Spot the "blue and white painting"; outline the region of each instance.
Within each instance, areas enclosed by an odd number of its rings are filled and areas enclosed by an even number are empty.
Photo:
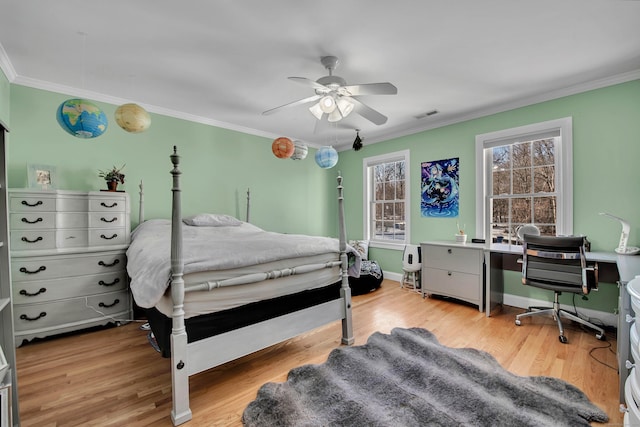
[[[459,213],[459,158],[448,159],[421,163],[421,213],[422,217],[458,217]]]

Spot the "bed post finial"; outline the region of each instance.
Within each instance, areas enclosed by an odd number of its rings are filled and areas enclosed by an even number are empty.
[[[143,185],[143,181],[141,178],[139,186],[139,216],[138,223],[141,224],[143,223],[145,218],[144,209],[144,196]]]

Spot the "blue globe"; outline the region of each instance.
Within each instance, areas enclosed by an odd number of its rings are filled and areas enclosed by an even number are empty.
[[[94,138],[100,136],[106,131],[108,124],[108,120],[106,114],[98,107],[94,104],[84,99],[70,99],[63,102],[59,107],[56,114],[56,118],[59,124],[65,131],[74,136],[80,138]]]
[[[326,169],[334,167],[338,161],[338,153],[333,147],[329,146],[324,146],[317,151],[315,155],[315,161],[321,168]]]

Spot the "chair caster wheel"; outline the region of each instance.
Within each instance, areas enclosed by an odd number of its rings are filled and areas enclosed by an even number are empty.
[[[565,344],[569,341],[568,340],[564,335],[560,335],[559,337],[559,341],[564,344]]]
[[[516,319],[515,322],[516,325],[519,326],[521,325],[521,321],[518,319]]]

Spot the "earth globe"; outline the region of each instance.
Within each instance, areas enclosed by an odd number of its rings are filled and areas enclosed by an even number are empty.
[[[140,106],[134,103],[127,103],[118,107],[115,112],[115,119],[117,124],[126,131],[132,133],[139,133],[148,129],[151,122],[150,116],[146,110]]]
[[[315,155],[315,160],[318,165],[319,166],[324,169],[328,169],[333,167],[337,164],[338,160],[338,153],[333,147],[329,146],[324,146],[317,151]]]
[[[74,136],[80,138],[94,138],[103,134],[106,130],[108,126],[108,120],[106,114],[97,106],[89,101],[82,99],[69,99],[60,104],[57,110],[56,117],[59,124],[65,131]]]

